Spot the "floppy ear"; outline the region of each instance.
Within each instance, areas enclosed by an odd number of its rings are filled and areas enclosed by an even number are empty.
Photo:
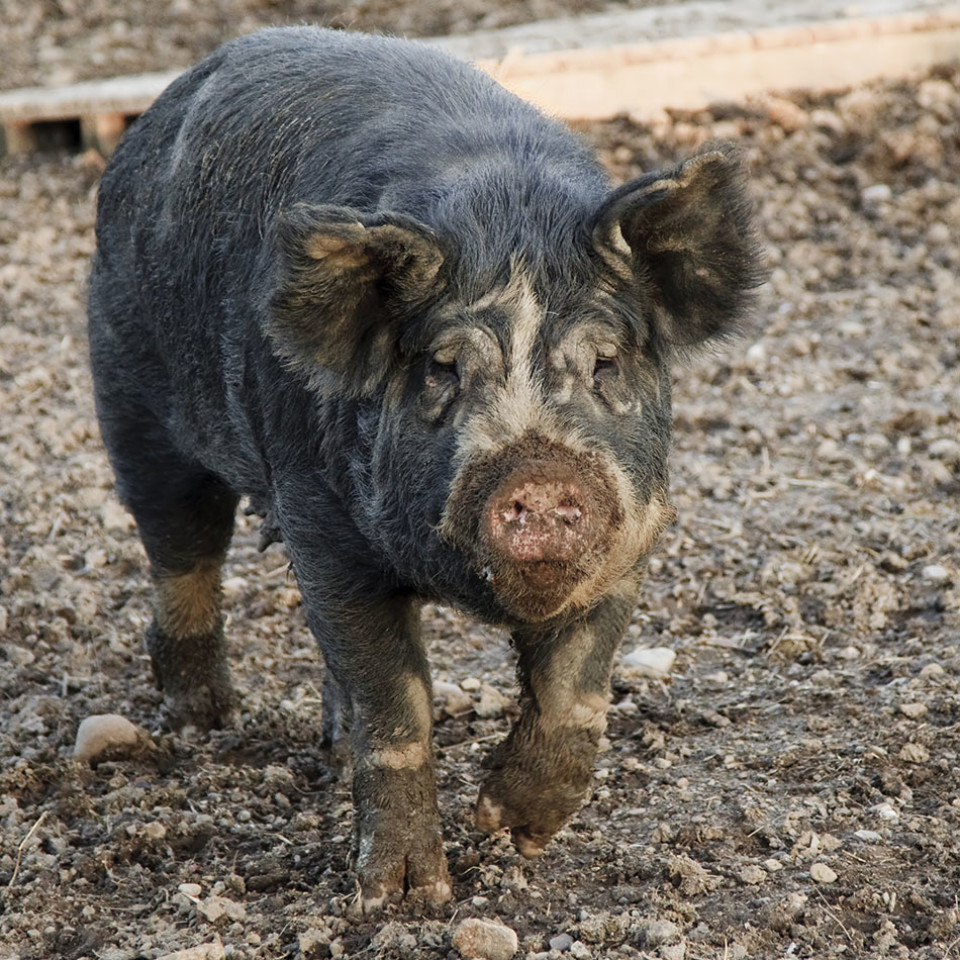
[[[595,246],[607,257],[626,257],[634,274],[661,308],[662,336],[675,347],[689,346],[731,331],[738,317],[751,305],[753,289],[765,281],[765,272],[754,226],[751,205],[747,195],[742,160],[733,145],[720,144],[667,171],[645,175],[622,186],[610,195],[594,219],[592,234]]]
[[[409,217],[388,213],[369,216],[346,207],[299,204],[279,216],[274,228],[275,281],[268,298],[266,331],[277,354],[321,383],[324,371],[336,375],[339,385],[355,396],[367,395],[377,388],[392,365],[403,316],[431,297],[439,288],[438,276],[445,257],[436,238],[428,228]]]

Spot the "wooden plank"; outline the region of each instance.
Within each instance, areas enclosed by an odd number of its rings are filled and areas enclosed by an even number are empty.
[[[696,110],[716,101],[729,101],[764,92],[800,88],[819,90],[843,87],[879,77],[899,77],[960,57],[960,5],[881,17],[824,21],[756,31],[713,34],[648,42],[531,53],[515,49],[502,58],[477,60],[477,64],[513,92],[564,119],[604,119],[621,112],[643,117],[670,107]],[[30,88],[0,93],[0,118],[8,153],[35,149],[30,124],[80,118],[83,141],[108,154],[117,143],[128,118],[142,113],[179,73],[165,72],[79,83],[61,88]]]

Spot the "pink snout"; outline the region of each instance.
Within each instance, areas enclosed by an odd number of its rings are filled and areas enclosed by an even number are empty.
[[[561,464],[534,461],[525,463],[506,478],[488,500],[484,510],[483,528],[488,547],[501,560],[510,563],[564,563],[576,560],[596,542],[594,510],[588,497],[572,472]]]

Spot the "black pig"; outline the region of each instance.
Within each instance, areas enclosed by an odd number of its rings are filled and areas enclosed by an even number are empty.
[[[477,805],[477,824],[488,833],[508,827],[521,854],[534,857],[585,799],[605,718],[612,658],[633,610],[642,562],[673,513],[667,495],[671,357],[732,328],[762,277],[740,162],[731,147],[717,146],[666,172],[649,174],[616,189],[576,137],[475,70],[421,44],[307,28],[269,30],[229,43],[175,81],[129,131],[102,177],[89,301],[90,341],[98,415],[122,501],[132,510],[151,565],[157,604],[146,642],[174,724],[221,725],[234,703],[222,633],[220,575],[240,496],[249,496],[285,543],[327,668],[325,733],[339,736],[341,711],[349,717],[362,896],[367,910],[404,889],[437,901],[451,895],[441,839],[431,747],[431,682],[418,622],[423,601],[443,601],[511,629],[519,657],[522,715],[493,756]]]

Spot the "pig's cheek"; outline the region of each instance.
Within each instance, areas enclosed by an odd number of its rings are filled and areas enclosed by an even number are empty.
[[[357,813],[357,870],[360,880],[362,913],[377,913],[387,902],[404,897],[439,902],[449,901],[452,891],[443,849],[432,766],[424,757],[421,743],[411,743],[404,747],[392,747],[360,759],[354,778],[354,800]]]
[[[493,770],[481,787],[476,812],[477,827],[489,835],[507,827],[519,852],[528,859],[539,856],[551,838],[584,803],[591,785],[598,738],[591,731],[569,727],[541,728],[526,724],[521,720],[513,735],[495,750],[488,763]]]

